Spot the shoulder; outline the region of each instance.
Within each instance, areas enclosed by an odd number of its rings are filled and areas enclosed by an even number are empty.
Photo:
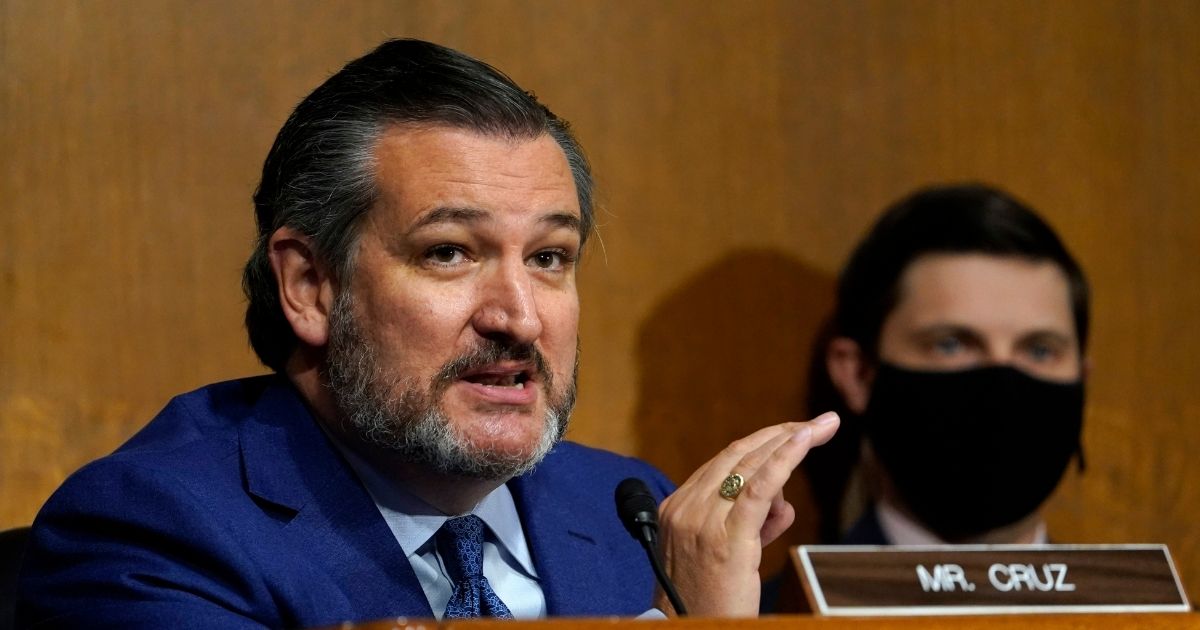
[[[182,470],[172,470],[168,459],[157,453],[146,455],[120,452],[92,463],[72,475],[50,498],[35,519],[22,572],[19,612],[26,621],[55,618],[72,619],[67,625],[79,623],[92,609],[95,621],[121,618],[119,602],[176,606],[181,613],[193,604],[180,594],[205,592],[210,598],[218,588],[220,609],[245,610],[245,601],[267,599],[266,589],[256,577],[248,551],[227,526],[228,501],[214,501],[213,489],[235,487],[236,472],[224,474],[225,480],[212,480],[206,493],[199,475],[189,473],[186,468],[216,470],[215,466],[202,464],[209,456],[198,448],[191,462],[182,457],[173,458]],[[228,584],[218,585],[217,575],[237,577]],[[134,574],[147,576],[146,580],[125,580],[120,577]]]
[[[148,457],[189,447],[203,441],[230,442],[235,439],[239,424],[254,413],[265,392],[282,386],[282,378],[272,375],[233,380],[208,385],[172,398],[156,416],[113,454],[118,457]]]
[[[67,504],[77,507],[103,507],[102,502],[124,497],[135,506],[150,505],[136,494],[153,487],[163,491],[173,487],[176,494],[191,489],[202,494],[209,494],[222,488],[237,489],[242,485],[239,461],[239,433],[243,425],[255,416],[259,398],[272,384],[274,377],[259,377],[212,384],[172,398],[154,418],[112,453],[84,466],[69,477],[47,503],[48,508]]]
[[[289,552],[282,533],[296,512],[254,496],[249,468],[255,461],[272,463],[275,477],[268,479],[298,495],[312,484],[286,469],[298,442],[317,442],[322,438],[293,391],[278,377],[262,377],[215,384],[175,397],[149,424],[113,453],[87,465],[69,477],[43,507],[36,518],[21,578],[21,615],[27,621],[77,615],[94,622],[153,616],[160,627],[187,626],[235,627],[250,618],[268,625],[285,625],[277,611],[278,587],[293,575],[304,575],[306,559]],[[337,457],[310,443],[304,461],[320,469],[312,475],[331,478],[321,466]]]
[[[299,507],[309,496],[300,490],[327,477],[338,461],[292,387],[282,377],[273,375],[216,383],[173,398],[147,425],[113,453],[88,464],[70,476],[45,504],[37,521],[50,521],[54,516],[111,514],[126,519],[143,517],[162,524],[194,516],[225,523],[262,513],[254,498],[256,489],[282,487],[289,491],[267,495],[295,499],[282,505]]]
[[[580,491],[598,490],[611,494],[619,482],[628,477],[638,477],[647,483],[660,499],[674,491],[675,485],[659,470],[644,460],[564,440],[528,476],[533,483],[549,483],[557,486],[572,487]]]
[[[213,521],[212,516],[228,512],[229,496],[244,496],[241,460],[239,456],[239,427],[254,415],[257,397],[270,386],[273,377],[261,377],[213,384],[175,397],[142,429],[111,454],[91,462],[69,476],[47,502],[35,522],[34,534],[53,526],[72,526],[86,520],[137,523],[144,527],[157,522],[161,528],[183,526],[183,532],[194,534],[200,523]]]

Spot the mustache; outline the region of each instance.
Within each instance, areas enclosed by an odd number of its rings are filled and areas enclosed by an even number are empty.
[[[434,378],[435,386],[439,389],[443,389],[469,371],[501,361],[530,362],[539,379],[548,388],[552,388],[553,378],[547,362],[543,354],[532,344],[511,343],[489,339],[485,339],[464,353],[445,364]]]

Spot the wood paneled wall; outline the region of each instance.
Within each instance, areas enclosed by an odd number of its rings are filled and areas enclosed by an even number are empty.
[[[1200,211],[1200,2],[1067,1],[617,2],[494,1],[484,2],[120,2],[0,0],[0,528],[27,523],[63,476],[126,439],[174,394],[212,381],[260,372],[244,340],[239,272],[252,240],[250,196],[274,133],[298,99],[346,61],[389,36],[419,36],[459,48],[498,65],[573,122],[593,158],[601,189],[600,233],[582,270],[584,368],[573,439],[645,457],[679,480],[724,443],[764,424],[799,416],[811,337],[830,306],[833,275],[860,234],[886,203],[920,184],[968,179],[1000,183],[1042,210],[1081,259],[1095,286],[1095,318],[1086,433],[1088,471],[1070,475],[1048,509],[1053,537],[1062,542],[1169,542],[1194,599],[1200,594],[1200,406]],[[805,484],[793,483],[801,518],[790,540],[812,540],[814,523]]]

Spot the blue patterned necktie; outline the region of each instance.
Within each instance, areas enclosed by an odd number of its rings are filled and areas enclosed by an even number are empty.
[[[499,618],[513,618],[512,613],[496,594],[483,574],[483,558],[482,547],[484,522],[474,514],[447,520],[437,534],[436,544],[453,584],[452,594],[445,611],[444,619],[475,618],[484,616]]]

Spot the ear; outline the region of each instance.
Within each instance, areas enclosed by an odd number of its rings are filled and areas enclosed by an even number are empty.
[[[1085,355],[1081,358],[1080,371],[1080,381],[1086,383],[1092,372],[1093,367],[1093,363],[1089,355]]]
[[[848,409],[855,414],[864,414],[870,395],[870,387],[873,379],[874,371],[858,343],[847,337],[834,337],[828,344],[826,352],[826,368],[833,384],[841,395]]]
[[[310,238],[297,230],[286,226],[278,229],[270,237],[267,249],[268,256],[277,285],[281,307],[296,336],[308,346],[323,347],[328,340],[328,317],[336,294],[334,279],[326,263],[317,256]]]

